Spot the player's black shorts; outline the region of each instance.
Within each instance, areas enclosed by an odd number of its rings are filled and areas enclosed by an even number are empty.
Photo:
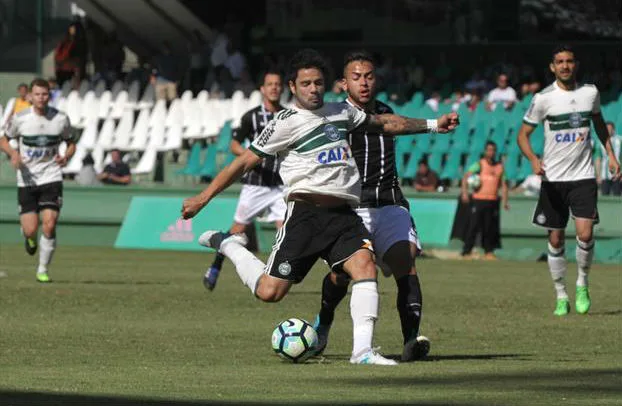
[[[328,208],[318,207],[308,203],[297,201],[290,201],[283,227],[278,231],[275,244],[266,266],[266,273],[274,277],[291,281],[295,283],[301,282],[318,259],[323,258],[334,271],[341,272],[343,263],[357,251],[361,249],[373,250],[371,244],[371,238],[361,219],[350,206],[342,206],[334,208]]]
[[[595,225],[599,223],[599,217],[597,207],[597,200],[598,188],[595,179],[584,179],[584,180],[564,182],[551,182],[543,181],[541,188],[538,202],[532,220],[533,224],[550,229],[565,229],[570,215],[574,218],[592,219]]]
[[[44,209],[49,209],[57,211],[60,211],[62,204],[63,186],[62,182],[54,182],[36,186],[18,187],[18,209],[20,214],[35,212],[37,213]]]

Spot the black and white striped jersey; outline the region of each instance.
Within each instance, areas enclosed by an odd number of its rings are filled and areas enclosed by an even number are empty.
[[[362,188],[361,193],[360,207],[380,207],[390,205],[398,205],[408,208],[408,204],[399,186],[395,160],[395,142],[393,136],[386,136],[381,133],[374,133],[368,132],[363,128],[357,128],[348,134],[348,140],[360,174]],[[393,113],[392,108],[376,100],[374,110],[366,113],[377,114]],[[359,108],[347,100],[343,102]]]
[[[260,135],[269,122],[273,119],[274,113],[268,111],[263,104],[246,112],[241,118],[240,127],[233,130],[233,139],[244,145],[245,141],[252,143],[255,138]],[[283,184],[282,180],[279,174],[279,164],[277,158],[269,156],[263,159],[262,163],[258,165],[242,177],[241,181],[245,184],[260,186],[269,186],[267,187],[279,186]],[[279,111],[284,108],[280,107]]]

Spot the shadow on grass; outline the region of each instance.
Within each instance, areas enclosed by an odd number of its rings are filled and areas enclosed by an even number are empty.
[[[451,374],[444,376],[424,376],[415,378],[402,376],[392,377],[374,377],[374,384],[392,387],[425,386],[441,386],[446,389],[469,386],[474,390],[491,391],[503,391],[516,389],[557,393],[589,394],[608,395],[612,396],[617,395],[622,396],[622,368],[611,368],[609,369],[580,369],[569,371],[549,370],[502,374],[502,372],[495,374]],[[344,385],[355,386],[369,384],[369,379],[361,377],[341,377],[340,382]]]
[[[31,406],[35,405],[56,406],[78,405],[83,406],[145,406],[149,405],[158,406],[193,406],[226,405],[262,406],[271,405],[291,405],[293,402],[276,402],[272,401],[258,402],[204,400],[206,401],[189,401],[169,399],[158,399],[89,395],[49,393],[41,392],[31,392],[0,390],[0,404],[8,406]],[[433,402],[417,403],[417,405],[426,406],[452,405],[475,406],[477,403],[455,403],[443,401],[444,402]],[[334,406],[336,402],[308,402],[296,400],[295,405],[319,405]],[[350,405],[371,404],[368,402],[345,402],[341,400],[337,403],[346,406]],[[394,402],[373,402],[373,404],[386,405],[399,404]]]
[[[82,281],[70,280],[53,280],[51,284],[73,284],[96,285],[169,285],[171,282],[161,281],[116,281],[94,280],[86,280]]]
[[[591,312],[587,315],[590,316],[609,316],[618,315],[622,314],[622,309],[617,309],[619,310],[600,311]]]

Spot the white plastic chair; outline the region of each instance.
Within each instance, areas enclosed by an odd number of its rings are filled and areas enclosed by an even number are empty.
[[[105,119],[109,117],[111,110],[111,105],[112,95],[111,91],[105,90],[99,98],[97,117],[101,119]]]
[[[132,131],[134,124],[134,114],[132,110],[127,110],[123,113],[122,117],[117,126],[114,135],[114,140],[112,143],[113,147],[122,150],[126,150],[129,148]]]
[[[98,118],[91,118],[85,122],[83,131],[79,140],[77,146],[84,149],[92,149],[96,146],[98,131]]]
[[[76,151],[66,166],[61,170],[65,174],[75,174],[79,172],[83,166],[82,162],[85,156],[87,155],[88,151],[86,148],[78,144],[76,147]]]
[[[163,146],[158,150],[165,151],[169,151],[178,150],[182,148],[182,136],[183,132],[181,124],[175,124],[167,129],[166,133],[165,142]]]
[[[167,113],[166,102],[165,100],[158,100],[155,105],[151,113],[149,121],[149,127],[153,127],[157,125],[165,126],[164,125]]]
[[[11,98],[7,103],[4,113],[1,117],[2,117],[0,123],[0,129],[5,127],[11,115],[12,115],[15,103],[15,98]]]
[[[135,109],[138,107],[138,102],[140,94],[140,84],[138,80],[134,80],[130,85],[127,92],[128,94],[127,102],[127,106],[130,108]]]
[[[180,99],[176,99],[172,101],[167,114],[165,121],[165,127],[169,128],[176,125],[183,126],[183,114],[181,101]]]
[[[115,129],[115,121],[110,118],[105,120],[100,132],[99,136],[96,143],[95,149],[99,148],[103,150],[112,148],[112,143],[114,135]]]
[[[141,109],[149,108],[153,107],[155,99],[155,87],[151,84],[149,84],[146,88],[138,104],[138,108]]]
[[[135,168],[130,169],[133,175],[146,175],[152,173],[155,167],[157,155],[157,150],[154,148],[148,148],[143,154]]]
[[[164,144],[165,130],[164,126],[158,125],[151,128],[149,132],[149,136],[147,144],[146,150],[153,149],[157,149],[161,148]]]
[[[114,100],[109,117],[117,119],[121,118],[124,110],[126,109],[128,100],[128,91],[121,91]]]
[[[132,132],[132,137],[128,150],[144,150],[146,146],[148,134],[150,113],[149,110],[142,110],[139,114],[138,119],[137,119]]]
[[[81,125],[81,100],[78,91],[72,91],[67,98],[67,106],[65,112],[69,118],[71,125],[79,128]]]

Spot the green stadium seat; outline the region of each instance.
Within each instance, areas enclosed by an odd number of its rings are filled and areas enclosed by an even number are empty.
[[[200,143],[196,142],[192,147],[189,153],[188,159],[185,167],[175,173],[181,175],[189,175],[194,176],[198,175],[201,170],[201,157],[203,150]]]
[[[424,101],[424,96],[422,92],[417,92],[415,93],[414,93],[409,104],[418,109],[419,108],[423,105]]]
[[[494,142],[497,146],[498,155],[505,153],[506,147],[506,140],[508,131],[506,128],[504,121],[499,121],[493,129],[492,134],[490,140]]]
[[[520,159],[520,154],[513,153],[506,155],[504,162],[504,169],[507,181],[515,181],[518,179]]]
[[[219,132],[218,137],[216,142],[217,152],[224,152],[228,153],[230,149],[230,145],[232,137],[232,131],[231,120],[227,120]]]
[[[440,178],[443,179],[457,180],[461,178],[459,169],[462,155],[461,152],[456,151],[452,151],[448,154],[444,168],[440,174]]]
[[[466,152],[469,148],[469,139],[470,131],[467,125],[459,125],[452,135],[452,140],[451,151],[459,152],[462,153]]]
[[[481,152],[475,153],[473,152],[468,154],[465,164],[465,171],[473,164],[477,162],[481,159]]]
[[[403,179],[414,179],[417,171],[419,162],[425,153],[417,150],[413,150],[411,154],[403,174]]]
[[[539,125],[530,136],[530,143],[535,154],[542,156],[544,148],[544,125]]]
[[[521,160],[518,172],[517,181],[521,181],[527,178],[532,172],[531,164],[529,160],[527,158],[523,156]]]
[[[376,99],[384,103],[387,103],[388,99],[388,95],[387,92],[379,92],[377,95]]]
[[[444,154],[445,153],[439,152],[434,152],[428,156],[428,164],[431,170],[432,170],[437,173],[441,173],[442,169],[442,161]]]
[[[453,132],[448,134],[436,134],[434,137],[434,143],[431,148],[430,151],[434,153],[435,152],[445,153],[449,150],[451,141],[453,137]]]
[[[415,136],[415,149],[423,154],[423,153],[427,153],[430,149],[432,137],[432,135],[428,133],[422,133]]]
[[[207,148],[207,152],[202,166],[200,170],[198,175],[207,177],[214,178],[218,172],[217,165],[217,157],[218,151],[217,144],[212,144]]]

